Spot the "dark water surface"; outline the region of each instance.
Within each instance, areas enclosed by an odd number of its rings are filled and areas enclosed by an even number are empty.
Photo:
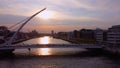
[[[10,56],[11,57],[6,57],[0,58],[0,68],[120,68],[120,60],[118,59],[110,58],[102,54],[94,54],[94,52],[90,52],[85,49],[73,48],[68,48],[70,49],[65,48],[59,49],[61,48],[40,48],[36,49],[32,49],[29,53],[29,50],[25,49],[21,49],[19,51],[19,49],[14,51],[14,55]],[[55,39],[50,37],[41,37],[43,38],[38,38],[34,39],[24,42],[25,43],[30,44],[34,43],[41,44],[70,44],[70,43],[59,39]]]

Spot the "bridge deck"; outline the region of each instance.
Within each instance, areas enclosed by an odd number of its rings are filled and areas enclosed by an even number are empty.
[[[87,45],[73,44],[33,44],[31,45],[20,45],[6,46],[0,46],[0,50],[11,49],[21,49],[34,48],[104,48],[102,46],[96,45]]]

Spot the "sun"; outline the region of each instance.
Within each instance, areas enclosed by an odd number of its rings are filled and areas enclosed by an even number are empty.
[[[41,12],[39,15],[40,18],[45,19],[49,19],[53,17],[53,13],[50,11],[43,11],[45,12]]]

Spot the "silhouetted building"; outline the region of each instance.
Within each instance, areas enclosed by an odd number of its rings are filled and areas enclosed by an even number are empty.
[[[51,34],[54,38],[54,34],[55,34],[53,30],[52,29]]]
[[[8,27],[2,26],[0,26],[0,44],[5,42],[5,38],[9,33],[10,31],[6,28]]]
[[[105,43],[107,40],[107,32],[108,31],[97,28],[95,31],[95,38],[98,44],[99,43]]]
[[[73,32],[68,32],[67,34],[67,38],[68,40],[73,38],[74,34],[73,36]]]
[[[107,43],[113,45],[120,45],[120,25],[115,25],[117,26],[112,26],[112,27],[108,29],[107,38]]]
[[[0,39],[3,39],[3,37],[7,36],[10,32],[7,27],[3,26],[0,26]]]
[[[59,32],[57,33],[58,37],[62,38],[66,38],[67,36],[67,32]]]
[[[8,34],[9,32],[10,31],[6,28],[8,27],[2,26],[0,26],[0,36],[4,36]]]
[[[80,38],[90,39],[94,39],[95,38],[94,35],[94,31],[89,29],[81,29],[79,33]]]
[[[79,35],[79,31],[75,30],[73,32],[73,37],[75,38],[79,38],[80,36]]]

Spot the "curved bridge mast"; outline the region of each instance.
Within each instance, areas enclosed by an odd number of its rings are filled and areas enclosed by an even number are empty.
[[[18,33],[30,20],[38,14],[43,11],[47,9],[45,8],[41,10],[34,14],[23,23],[14,34],[10,39],[10,40],[5,43],[4,46],[10,46],[12,43],[14,39]]]

